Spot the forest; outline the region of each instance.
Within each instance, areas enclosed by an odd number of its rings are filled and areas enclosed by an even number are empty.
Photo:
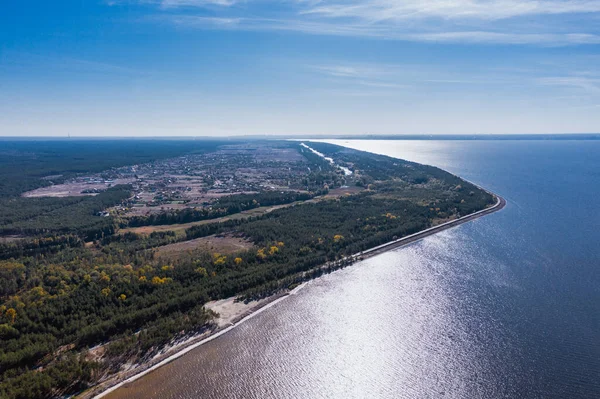
[[[225,143],[232,144],[233,140],[222,141],[212,140],[175,140],[127,139],[117,140],[97,139],[77,140],[55,139],[1,139],[0,144],[0,197],[17,197],[23,192],[62,181],[79,173],[100,172],[112,168],[141,163],[145,163],[191,153],[206,153]]]
[[[327,190],[322,189],[311,193],[293,192],[270,192],[254,194],[241,194],[226,196],[219,199],[209,208],[187,208],[180,210],[159,213],[147,216],[138,216],[129,218],[123,222],[121,227],[133,227],[157,225],[182,224],[197,221],[214,219],[263,206],[281,205],[310,199],[317,195],[325,194]]]
[[[97,215],[99,212],[122,202],[131,195],[128,186],[115,186],[95,196],[89,196],[58,198],[43,197],[39,198],[6,198],[0,199],[0,235],[41,235],[68,233],[75,233],[90,241],[115,232],[115,225],[113,219]]]
[[[118,186],[92,197],[45,198],[29,199],[26,206],[13,206],[23,201],[17,194],[26,189],[14,176],[2,184],[14,184],[0,202],[1,234],[21,237],[0,245],[0,398],[50,398],[80,392],[121,368],[127,362],[141,362],[150,358],[174,338],[213,328],[211,321],[214,316],[202,306],[208,301],[235,296],[248,300],[273,294],[343,265],[344,257],[429,227],[433,224],[477,211],[491,205],[495,199],[490,194],[463,180],[440,169],[320,143],[310,143],[313,147],[354,172],[347,178],[332,165],[308,151],[301,152],[313,168],[311,180],[322,182],[314,191],[224,196],[213,209],[221,209],[226,215],[261,206],[286,205],[262,214],[237,219],[211,220],[221,214],[205,214],[198,210],[174,212],[161,216],[124,220],[114,216],[100,217],[95,214],[128,198],[130,194],[127,186]],[[226,235],[240,237],[252,244],[249,248],[227,253],[199,249],[172,256],[161,256],[159,249],[164,246],[200,238]],[[118,228],[128,226],[177,224],[200,220],[204,222],[179,231],[155,231],[149,234],[121,233]],[[60,174],[91,167],[71,161],[32,172],[37,166],[22,168],[22,174],[34,177],[31,184],[43,174],[40,170]],[[144,157],[168,157],[183,149],[175,145],[162,153],[156,148],[146,148]],[[359,187],[353,194],[329,195],[329,189],[344,184]],[[102,161],[103,168],[127,162],[118,156],[110,162]],[[216,143],[208,142],[205,149],[196,141],[195,151],[209,151]],[[92,161],[101,158],[90,150]]]

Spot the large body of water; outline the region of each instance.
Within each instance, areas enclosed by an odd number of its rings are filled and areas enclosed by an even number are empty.
[[[438,166],[505,196],[509,205],[502,211],[430,237],[409,246],[377,256],[309,283],[304,289],[219,338],[118,391],[110,398],[344,398],[600,398],[600,141],[328,141],[350,147]]]

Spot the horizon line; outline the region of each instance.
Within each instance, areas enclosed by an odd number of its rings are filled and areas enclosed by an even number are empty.
[[[486,140],[533,139],[537,140],[546,139],[600,140],[600,132],[596,133],[532,133],[476,134],[354,134],[350,135],[344,134],[290,135],[286,134],[276,135],[263,134],[216,136],[203,135],[193,136],[80,136],[27,136],[23,137],[17,136],[0,136],[0,141],[59,140],[69,141],[98,140],[194,140],[233,140],[248,139],[281,140],[297,139],[302,140],[321,140],[326,139],[337,140],[341,139],[346,140],[468,140]]]

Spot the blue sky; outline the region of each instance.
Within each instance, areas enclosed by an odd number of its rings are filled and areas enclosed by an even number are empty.
[[[265,134],[448,134],[600,132],[600,0],[440,0],[434,1],[404,0],[102,0],[24,1],[4,1],[0,8],[0,136],[185,136]]]

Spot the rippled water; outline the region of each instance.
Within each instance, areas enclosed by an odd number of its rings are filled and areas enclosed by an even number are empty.
[[[337,141],[343,145],[439,166],[503,195],[509,203],[503,211],[444,232],[401,249],[386,253],[313,281],[302,290],[221,337],[112,394],[111,398],[538,398],[600,398],[600,212],[600,142],[584,141]]]

